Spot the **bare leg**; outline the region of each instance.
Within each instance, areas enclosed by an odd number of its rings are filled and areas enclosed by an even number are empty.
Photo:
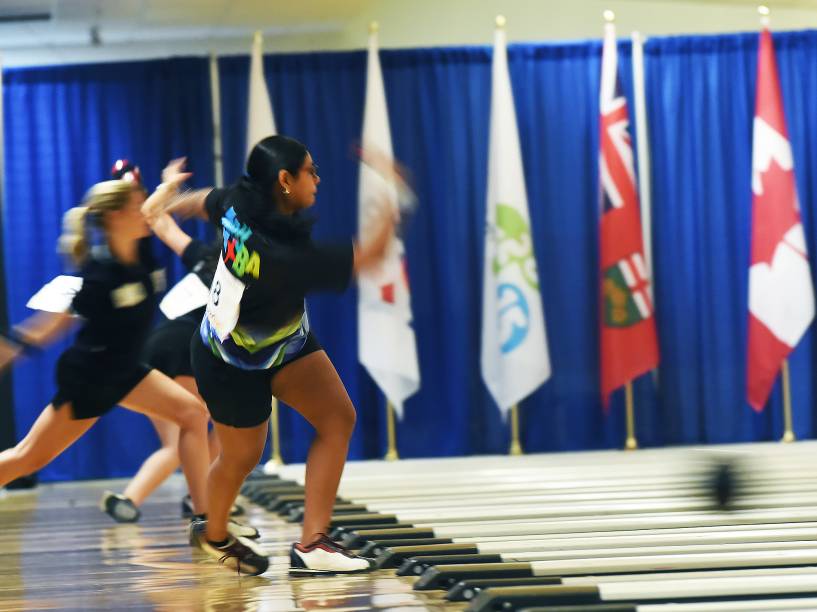
[[[141,506],[145,499],[163,482],[178,469],[180,463],[178,451],[179,427],[174,423],[151,416],[148,416],[156,430],[162,446],[148,457],[128,485],[123,494],[131,500],[137,506]],[[195,396],[204,405],[203,400],[199,397],[194,377],[186,376],[178,376],[173,380]],[[209,456],[211,461],[215,460],[219,450],[218,440],[215,432],[211,431],[208,437]]]
[[[206,486],[209,457],[207,451],[207,416],[205,408],[199,400],[171,379],[156,370],[152,370],[120,403],[127,408],[151,416],[174,422],[180,429],[178,446],[180,459],[196,513],[205,513],[207,500]]]
[[[230,510],[245,478],[259,462],[266,440],[268,420],[260,425],[249,428],[237,428],[215,423],[215,429],[222,445],[221,453],[211,466],[208,482],[209,502],[207,533],[208,540],[218,542],[227,538],[227,526]]]
[[[272,391],[275,396],[298,411],[317,431],[309,451],[306,465],[305,486],[305,510],[301,542],[307,544],[316,539],[317,534],[327,532],[356,417],[355,410],[342,382],[330,360],[324,351],[318,351],[295,361],[284,367],[272,380]]]
[[[48,464],[85,433],[99,419],[95,418],[76,420],[71,418],[73,411],[71,404],[65,404],[58,411],[50,403],[39,416],[26,436],[14,447],[0,453],[0,487],[22,476],[35,472]]]
[[[194,377],[190,376],[178,376],[173,380],[199,399],[203,406],[206,406],[203,398],[199,395],[197,386]],[[208,433],[208,444],[210,461],[211,463],[216,460],[220,451],[220,443],[215,428]]]
[[[141,506],[147,497],[163,482],[178,469],[180,464],[178,452],[179,427],[174,423],[151,416],[148,417],[154,426],[162,446],[148,457],[128,484],[123,494],[127,497],[137,506]]]

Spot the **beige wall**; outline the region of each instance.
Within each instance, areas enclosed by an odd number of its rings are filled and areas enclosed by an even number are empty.
[[[342,34],[337,37],[337,45],[346,48],[360,47],[365,38],[365,27],[369,20],[376,19],[381,23],[381,44],[385,47],[402,47],[470,44],[490,44],[495,14],[502,13],[507,17],[508,38],[513,41],[533,41],[596,38],[601,36],[603,10],[609,8],[616,12],[618,31],[625,36],[635,29],[647,35],[661,35],[687,33],[746,31],[758,28],[757,2],[700,0],[683,2],[672,0],[424,0],[389,1],[374,2],[350,22]],[[772,27],[779,30],[817,28],[817,1],[777,2],[772,1]],[[280,41],[284,44],[296,44],[300,41]]]

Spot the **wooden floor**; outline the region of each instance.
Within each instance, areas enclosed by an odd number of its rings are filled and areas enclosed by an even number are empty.
[[[179,514],[181,496],[186,492],[182,478],[176,475],[145,504],[141,521],[134,525],[118,525],[96,507],[105,488],[121,491],[124,481],[100,481],[43,485],[29,492],[0,492],[0,611],[31,610],[87,610],[260,611],[332,609],[341,610],[401,609],[462,610],[466,605],[444,603],[438,596],[412,592],[413,578],[397,578],[393,569],[362,576],[289,579],[288,572],[288,547],[299,534],[299,526],[284,522],[279,517],[249,504],[246,519],[262,531],[261,545],[272,555],[272,568],[262,577],[241,577],[193,554],[186,538],[186,523]]]
[[[742,595],[761,593],[752,575],[768,574],[763,591],[781,610],[800,605],[789,596],[805,597],[799,610],[817,610],[817,597],[811,591],[817,566],[817,441],[789,445],[765,444],[703,449],[656,449],[629,453],[612,451],[543,455],[349,463],[340,491],[342,499],[364,504],[379,519],[387,517],[433,530],[433,537],[469,542],[501,554],[502,563],[525,561],[535,576],[558,576],[562,585],[600,585],[607,593],[653,576],[622,601],[659,602],[666,587],[685,575],[677,570],[695,570],[695,585],[685,596],[694,607],[638,607],[643,612],[712,609],[722,570],[750,568],[733,594],[738,603],[728,610],[765,609],[770,600],[748,609]],[[271,557],[271,569],[261,577],[242,577],[191,550],[187,540],[187,521],[180,518],[180,501],[186,490],[182,477],[177,474],[145,503],[140,523],[119,526],[97,508],[104,489],[121,491],[125,481],[99,481],[45,485],[26,492],[0,492],[0,612],[19,610],[87,610],[260,611],[332,609],[337,610],[465,610],[468,603],[446,602],[444,590],[414,590],[424,579],[397,576],[394,569],[382,569],[366,575],[291,579],[288,574],[288,549],[301,527],[244,500],[247,521],[261,530],[261,545]],[[730,511],[713,510],[698,476],[710,474],[714,457],[738,460],[746,480],[744,494]],[[303,466],[285,466],[279,473],[285,480],[303,482]],[[778,586],[777,574],[809,583],[794,590]],[[711,534],[712,547],[693,532],[699,527]],[[246,492],[263,502],[264,494]],[[799,526],[796,538],[786,531]],[[337,515],[341,525],[351,515]]]

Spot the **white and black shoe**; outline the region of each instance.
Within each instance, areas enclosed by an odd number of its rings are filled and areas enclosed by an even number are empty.
[[[233,519],[229,519],[227,523],[227,530],[229,534],[236,537],[240,537],[252,539],[256,539],[260,538],[260,533],[256,528],[250,525],[239,522]],[[207,514],[202,514],[200,515],[194,515],[191,519],[191,525],[196,522],[207,521]]]
[[[230,534],[236,537],[240,537],[252,539],[256,539],[260,538],[260,534],[258,530],[251,525],[246,524],[230,519],[227,525],[227,529]]]
[[[221,564],[236,570],[239,574],[253,576],[262,574],[269,568],[269,560],[265,553],[252,542],[244,538],[230,535],[224,543],[213,543],[206,539],[206,521],[195,521],[190,524],[190,544],[199,549],[217,561]]]
[[[181,510],[182,518],[194,518],[195,514],[193,508],[192,499],[189,494],[184,496],[181,502]],[[230,511],[230,516],[239,516],[245,514],[245,510],[240,504],[232,504]]]
[[[292,545],[290,553],[290,575],[325,575],[363,573],[374,569],[375,565],[374,560],[356,555],[324,534],[320,534],[318,539],[306,546],[296,543]]]
[[[105,491],[99,505],[100,509],[116,521],[120,523],[133,523],[139,520],[141,513],[137,506],[128,498],[122,495],[114,493],[110,491]]]

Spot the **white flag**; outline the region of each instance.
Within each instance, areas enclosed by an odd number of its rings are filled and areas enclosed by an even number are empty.
[[[247,155],[260,140],[276,133],[274,117],[263,70],[262,36],[260,32],[255,32],[251,55],[249,89],[247,137]]]
[[[361,274],[358,280],[358,335],[359,359],[401,417],[403,401],[418,391],[420,380],[414,331],[411,325],[412,319],[410,294],[403,241],[396,237],[384,262],[377,270]],[[372,33],[369,40],[367,82],[363,125],[362,146],[391,159],[393,154],[385,95],[379,59],[376,33]],[[367,220],[376,214],[384,201],[397,208],[397,191],[394,183],[373,170],[370,166],[360,163],[359,191],[359,227],[361,235],[365,235]]]
[[[551,371],[537,269],[534,253],[518,131],[507,61],[505,31],[497,27],[493,54],[492,83],[483,296],[481,363],[482,374],[486,385],[503,414],[549,379]]]

